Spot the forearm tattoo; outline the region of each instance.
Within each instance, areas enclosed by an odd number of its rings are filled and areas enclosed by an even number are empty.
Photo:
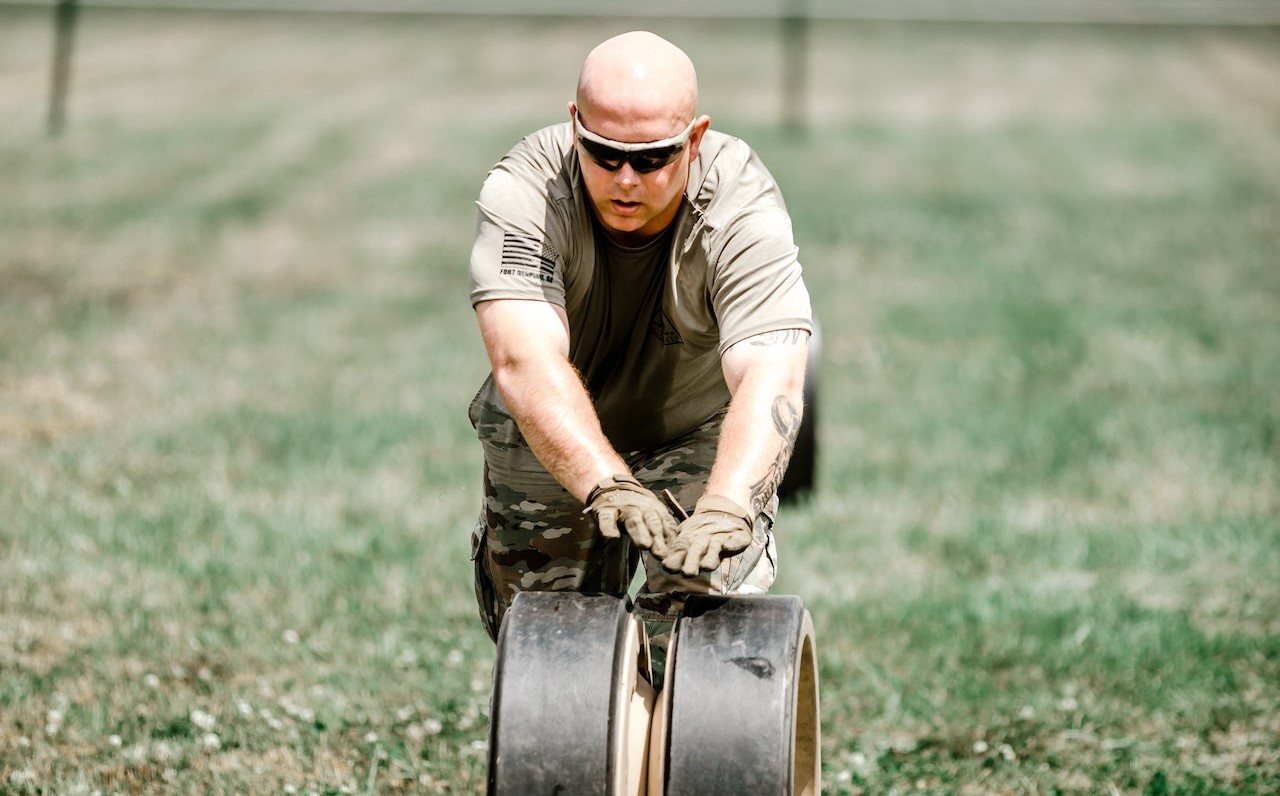
[[[782,439],[782,446],[763,478],[751,486],[751,511],[756,514],[766,508],[780,485],[787,467],[801,423],[801,415],[791,400],[782,394],[774,399],[771,413],[775,430]]]

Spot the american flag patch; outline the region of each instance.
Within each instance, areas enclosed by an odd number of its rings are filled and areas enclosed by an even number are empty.
[[[500,271],[501,275],[512,275],[535,279],[548,284],[553,283],[558,255],[545,241],[530,236],[504,232]]]

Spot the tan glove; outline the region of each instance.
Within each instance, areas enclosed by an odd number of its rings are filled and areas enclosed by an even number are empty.
[[[716,569],[724,558],[746,549],[751,544],[753,523],[746,510],[728,498],[708,493],[697,502],[693,514],[679,525],[677,536],[670,548],[671,553],[663,558],[663,566],[673,572],[678,571],[687,576],[696,576],[700,569],[708,571]]]
[[[674,537],[677,531],[677,523],[668,509],[654,493],[644,487],[632,475],[620,474],[605,479],[595,486],[588,495],[584,512],[595,515],[601,535],[607,538],[620,538],[619,524],[625,529],[633,544],[642,549],[648,549],[661,558],[667,554],[667,539]]]

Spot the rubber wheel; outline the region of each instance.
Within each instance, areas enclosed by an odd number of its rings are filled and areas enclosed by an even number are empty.
[[[665,726],[665,741],[650,760],[650,790],[673,796],[744,796],[748,794],[815,796],[820,792],[820,723],[815,641],[811,617],[798,596],[749,596],[700,595],[690,598],[676,628],[668,654],[666,683],[654,721]]]
[[[526,796],[530,794],[591,794],[636,796],[644,788],[653,694],[638,668],[647,665],[641,623],[629,612],[627,602],[616,597],[565,592],[527,592],[517,594],[505,617],[498,638],[490,709],[488,793],[495,796]]]

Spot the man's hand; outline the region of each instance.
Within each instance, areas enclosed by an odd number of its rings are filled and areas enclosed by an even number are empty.
[[[722,559],[746,549],[751,544],[753,524],[746,510],[730,499],[708,493],[699,500],[692,515],[680,524],[677,537],[670,547],[671,552],[663,558],[663,566],[673,572],[678,571],[687,576],[696,576],[700,570],[715,570],[720,564]]]
[[[641,549],[648,549],[659,558],[668,555],[667,540],[677,534],[677,524],[670,512],[654,493],[644,487],[632,475],[620,474],[605,479],[595,486],[587,497],[585,512],[596,516],[601,535],[607,538],[620,538],[619,524],[625,529],[632,542]]]

